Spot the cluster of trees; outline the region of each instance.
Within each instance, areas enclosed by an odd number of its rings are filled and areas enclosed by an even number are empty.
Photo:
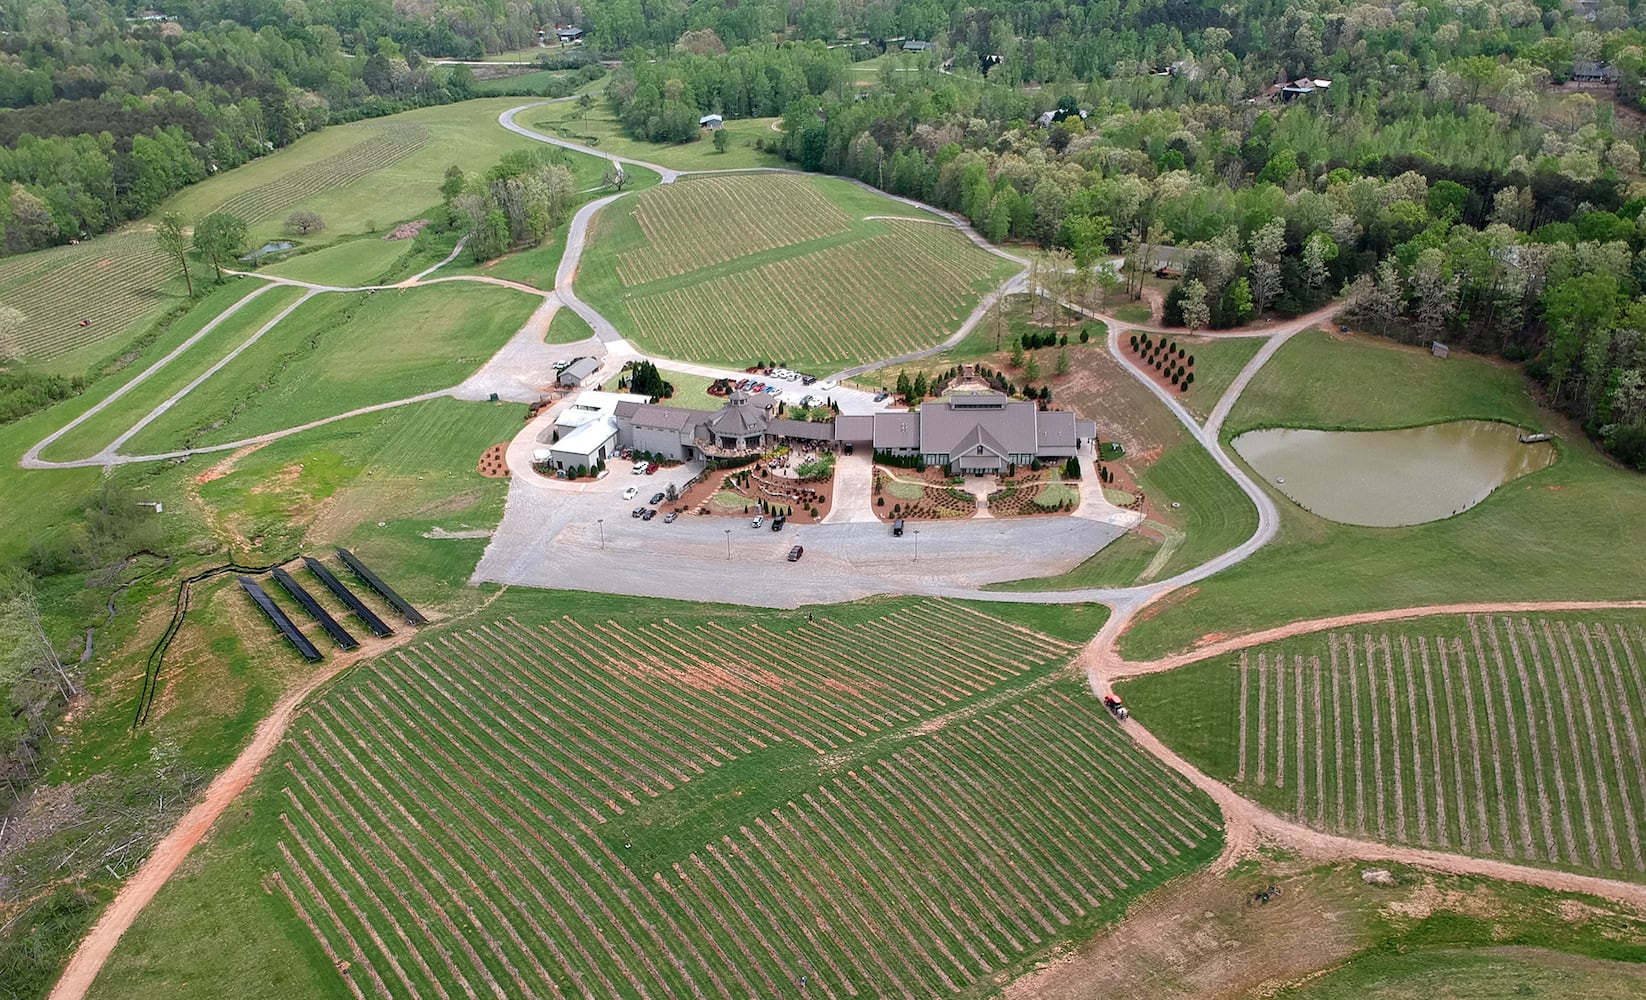
[[[671,58],[661,62],[629,61],[615,73],[607,91],[617,116],[632,135],[653,142],[686,142],[699,135],[699,117],[712,111],[731,118],[781,115],[801,96],[817,95],[838,88],[851,61],[845,49],[830,49],[820,42],[803,45],[744,47],[727,52],[712,32],[702,32]]]
[[[325,22],[347,22],[354,5],[268,5],[269,10],[251,14],[233,3],[198,5],[176,12],[182,22],[129,22],[124,5],[23,0],[8,4],[0,44],[0,245],[11,254],[89,236],[145,215],[179,189],[286,145],[322,126],[474,96],[475,80],[468,67],[439,67],[388,35],[365,37]],[[240,24],[221,19],[243,14]]]
[[[456,165],[448,168],[441,188],[449,223],[467,236],[466,251],[475,262],[494,258],[513,248],[540,245],[569,215],[577,199],[576,183],[562,151],[542,146],[507,153],[500,162],[482,175],[469,176]]]
[[[664,380],[656,366],[651,362],[642,360],[634,364],[629,376],[628,388],[631,393],[650,396],[655,400],[669,398],[674,394],[674,388],[672,384]]]

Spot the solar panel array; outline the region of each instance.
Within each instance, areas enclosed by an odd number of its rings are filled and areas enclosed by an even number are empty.
[[[337,555],[370,588],[403,615],[408,624],[415,625],[427,624],[427,619],[347,549],[337,548]]]
[[[322,659],[322,654],[313,644],[294,624],[290,619],[272,600],[258,583],[250,578],[242,575],[237,577],[239,584],[270,619],[281,633],[298,651],[307,661],[314,662]]]

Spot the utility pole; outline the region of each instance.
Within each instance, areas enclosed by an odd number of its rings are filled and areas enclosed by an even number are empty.
[[[727,561],[731,561],[731,535],[732,533],[730,529],[725,529],[725,532],[727,544]]]
[[[598,518],[597,522],[599,526],[600,536],[600,547],[603,551],[605,547],[603,529],[603,518]]]

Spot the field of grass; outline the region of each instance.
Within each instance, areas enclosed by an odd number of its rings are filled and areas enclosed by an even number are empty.
[[[1418,620],[1357,632],[1317,634],[1240,652],[1121,684],[1127,699],[1160,736],[1199,765],[1264,804],[1315,828],[1383,841],[1606,874],[1615,878],[1646,880],[1646,773],[1642,737],[1646,732],[1646,643],[1640,614],[1588,616],[1475,616]]]
[[[500,599],[486,623],[463,622],[349,674],[314,703],[257,784],[249,810],[231,810],[198,866],[171,882],[122,942],[93,996],[216,996],[229,980],[272,996],[347,996],[337,959],[362,991],[456,995],[475,983],[520,995],[578,992],[578,982],[605,994],[752,995],[804,988],[830,995],[925,995],[983,985],[1116,917],[1130,897],[1212,857],[1220,843],[1214,806],[1125,742],[1082,687],[1060,671],[1082,636],[1054,637],[947,602],[879,601],[817,609],[815,623],[805,616],[562,594],[549,618],[537,599]],[[980,641],[957,658],[946,636],[962,626]]]
[[[68,432],[41,452],[45,459],[60,461],[82,458],[97,453],[159,404],[189,384],[301,296],[302,290],[286,286],[268,286],[178,357],[135,386],[112,405]],[[129,366],[121,376],[102,381],[90,394],[89,402],[102,400],[142,373],[161,355],[195,333],[264,283],[249,280],[230,282],[213,290],[171,330],[165,340],[166,350]]]
[[[15,348],[23,360],[55,370],[78,371],[109,352],[114,344],[182,296],[181,276],[161,253],[149,233],[127,233],[7,258],[0,262],[0,303],[21,310],[26,321]],[[168,294],[175,276],[176,294]]]
[[[1128,658],[1147,658],[1192,645],[1196,637],[1212,631],[1243,632],[1287,621],[1349,611],[1470,600],[1622,598],[1646,593],[1646,561],[1618,557],[1617,534],[1646,504],[1646,478],[1615,467],[1558,417],[1537,408],[1517,370],[1456,354],[1444,361],[1396,345],[1360,338],[1345,340],[1307,333],[1281,349],[1254,381],[1224,428],[1224,439],[1252,427],[1274,424],[1371,429],[1478,416],[1563,432],[1560,461],[1494,492],[1481,504],[1445,521],[1403,528],[1366,528],[1330,523],[1300,510],[1271,488],[1282,514],[1280,535],[1251,558],[1199,584],[1196,593],[1135,624],[1121,639]]]
[[[305,281],[348,287],[385,283],[384,279],[400,277],[396,264],[413,252],[412,240],[386,241],[375,236],[350,240],[261,267],[260,272]],[[436,262],[441,258],[437,257],[429,263]]]
[[[675,394],[664,401],[666,405],[699,410],[717,410],[725,405],[725,398],[710,395],[707,390],[712,383],[710,378],[663,368],[663,379],[675,387]],[[624,391],[618,388],[619,376],[611,379],[602,387],[608,391]]]
[[[569,308],[562,307],[555,312],[545,335],[545,342],[555,344],[574,343],[594,337],[593,331],[585,321]]]
[[[547,86],[570,75],[570,71],[550,70],[537,70],[520,74],[476,81],[475,89],[482,94],[493,95],[518,94],[523,91],[542,94]]]
[[[1410,954],[1380,954],[1328,973],[1310,983],[1273,994],[1284,1000],[1479,1000],[1483,998],[1529,996],[1552,1000],[1626,1000],[1646,993],[1646,970],[1636,963],[1586,959],[1536,949],[1514,947],[1473,951],[1447,950]]]
[[[726,153],[716,152],[710,131],[701,130],[693,141],[682,144],[647,143],[629,138],[612,114],[608,102],[597,96],[589,109],[582,109],[574,100],[531,109],[517,116],[517,122],[540,132],[595,148],[602,152],[626,157],[678,170],[713,170],[787,166],[779,155],[754,149],[756,138],[771,144],[781,140],[781,133],[772,130],[773,118],[732,119],[725,122],[724,130],[730,137]]]
[[[438,285],[373,293],[321,293],[303,304],[293,314],[136,435],[122,450],[134,454],[154,453],[237,440],[298,425],[360,407],[454,386],[474,371],[520,328],[538,303],[531,296],[517,291],[479,284],[445,283]]]
[[[218,210],[237,212],[250,221],[253,242],[282,235],[286,217],[299,207],[319,212],[332,235],[377,232],[440,202],[439,185],[445,169],[453,163],[468,171],[485,171],[507,151],[539,145],[498,127],[496,115],[520,102],[519,98],[495,97],[412,111],[393,116],[326,128],[277,152],[196,185],[174,197],[163,207],[192,221]]]
[[[1151,308],[1147,303],[1131,303],[1115,307],[1112,311],[1112,315],[1123,322],[1130,323],[1148,323],[1152,321],[1153,315]]]
[[[1180,341],[1195,359],[1194,381],[1187,392],[1178,393],[1177,397],[1193,415],[1203,423],[1239,373],[1261,348],[1264,342],[1261,338],[1185,338]]]
[[[1300,427],[1339,430],[1394,429],[1462,419],[1500,420],[1540,430],[1547,429],[1551,417],[1538,407],[1519,371],[1502,363],[1459,352],[1446,359],[1435,358],[1426,350],[1366,336],[1345,336],[1312,330],[1298,334],[1273,356],[1243,394],[1226,423],[1229,435],[1260,427]]]
[[[1010,266],[978,249],[951,227],[914,221],[882,221],[865,217],[883,214],[917,218],[918,213],[838,180],[752,175],[693,179],[653,189],[603,212],[579,277],[579,293],[621,326],[640,346],[663,356],[743,366],[761,358],[824,370],[933,345],[958,326],[981,295],[999,281]]]

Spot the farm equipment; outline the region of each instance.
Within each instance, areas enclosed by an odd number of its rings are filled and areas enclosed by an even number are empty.
[[[1265,904],[1281,897],[1281,889],[1276,885],[1271,884],[1267,889],[1255,893],[1248,898],[1246,905],[1249,907],[1255,903],[1260,904]]]
[[[1125,706],[1121,698],[1117,695],[1111,693],[1104,695],[1103,700],[1104,705],[1119,719],[1123,720],[1129,717],[1129,711]]]

